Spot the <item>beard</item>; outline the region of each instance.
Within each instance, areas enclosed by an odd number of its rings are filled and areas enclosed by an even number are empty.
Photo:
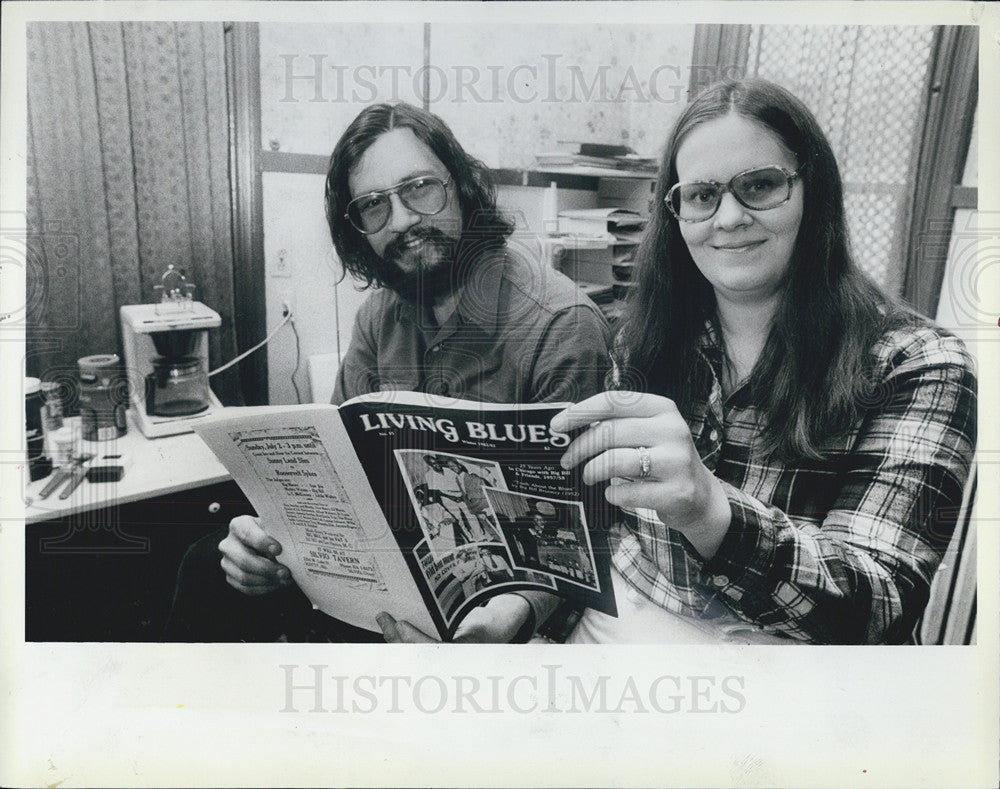
[[[458,265],[458,251],[460,240],[449,236],[436,228],[416,226],[389,243],[382,256],[380,277],[385,285],[405,300],[427,307],[432,305],[438,298],[451,292],[464,281],[466,267]],[[412,249],[409,245],[416,240],[422,242],[418,248]]]

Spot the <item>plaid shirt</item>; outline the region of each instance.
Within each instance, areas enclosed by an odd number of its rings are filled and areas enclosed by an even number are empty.
[[[874,350],[880,383],[853,431],[830,445],[828,459],[787,464],[769,458],[760,452],[761,419],[744,385],[724,400],[718,375],[722,353],[712,330],[706,331],[701,356],[712,372],[710,391],[688,421],[703,461],[724,484],[732,512],[731,526],[716,555],[704,562],[680,533],[664,526],[650,509],[627,513],[625,527],[613,563],[632,586],[668,611],[704,620],[737,618],[763,631],[813,643],[900,643],[906,641],[927,601],[930,583],[949,541],[972,460],[977,427],[974,364],[960,340],[926,323],[887,333]]]

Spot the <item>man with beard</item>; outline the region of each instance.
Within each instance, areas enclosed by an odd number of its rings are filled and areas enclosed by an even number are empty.
[[[375,290],[359,310],[349,347],[338,372],[333,403],[378,390],[410,390],[491,402],[578,401],[602,390],[607,364],[607,324],[597,309],[563,275],[514,253],[505,242],[514,229],[498,210],[489,168],[466,153],[445,124],[433,114],[405,104],[376,104],[363,110],[341,137],[332,154],[326,185],[326,211],[334,246],[346,271]],[[235,518],[214,554],[198,553],[215,561],[214,586],[207,588],[205,573],[194,568],[193,547],[181,568],[167,640],[267,640],[280,634],[295,640],[314,637],[344,641],[382,640],[377,633],[349,626],[315,613],[278,558],[281,548],[252,516]],[[456,640],[500,641],[523,640],[553,607],[551,595],[523,593],[502,595],[468,615]],[[192,588],[214,601],[195,617]],[[395,623],[389,615],[379,620],[388,640],[397,640]],[[254,635],[245,632],[244,622],[253,622]]]
[[[577,401],[589,391],[601,391],[606,365],[606,324],[597,309],[562,275],[514,253],[506,242],[514,227],[498,211],[490,171],[464,151],[445,124],[438,117],[406,104],[378,104],[365,109],[348,128],[333,152],[326,187],[327,216],[336,250],[346,270],[375,291],[358,312],[349,347],[339,371],[333,399],[337,404],[354,396],[380,390],[411,390],[490,402]]]

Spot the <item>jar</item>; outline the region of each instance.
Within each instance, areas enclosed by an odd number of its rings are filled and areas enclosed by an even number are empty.
[[[63,405],[59,382],[53,381],[41,381],[41,390],[44,400],[41,410],[41,419],[44,436],[46,453],[53,458],[53,435],[59,430],[63,428],[64,419]]]
[[[99,354],[78,359],[80,384],[79,403],[83,439],[90,441],[105,441],[123,436],[126,431],[127,384],[121,372],[119,357],[115,354]]]

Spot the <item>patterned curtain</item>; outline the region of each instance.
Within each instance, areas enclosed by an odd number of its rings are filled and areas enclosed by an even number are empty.
[[[76,359],[86,355],[121,351],[118,307],[154,300],[154,287],[170,263],[196,284],[195,297],[221,314],[223,327],[210,331],[212,369],[235,355],[228,120],[223,25],[219,23],[34,23],[27,26],[28,160],[26,257],[28,285],[27,372],[44,379],[75,381]],[[241,403],[235,369],[212,379],[213,388],[225,404]]]

